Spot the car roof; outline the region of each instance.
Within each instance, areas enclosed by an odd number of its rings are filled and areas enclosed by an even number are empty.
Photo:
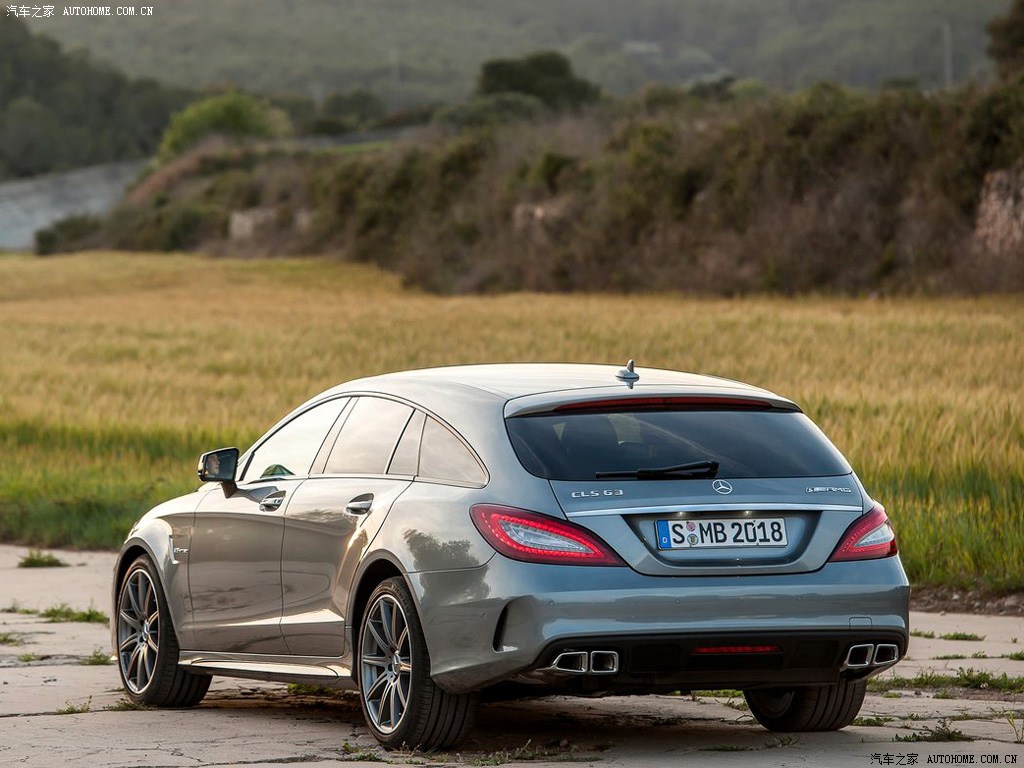
[[[635,368],[640,378],[632,388],[617,377],[623,366],[561,363],[506,363],[440,367],[396,372],[353,380],[328,391],[325,395],[334,395],[346,392],[380,392],[411,396],[414,391],[448,391],[455,397],[459,391],[475,390],[477,397],[485,395],[504,402],[519,398],[552,393],[581,394],[586,390],[609,389],[627,394],[660,390],[680,394],[727,390],[734,394],[768,397],[778,401],[789,402],[766,390],[736,381],[707,375],[651,368]]]

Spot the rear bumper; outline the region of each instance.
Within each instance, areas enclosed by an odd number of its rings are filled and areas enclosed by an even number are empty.
[[[639,637],[635,636],[563,639],[551,644],[540,656],[536,668],[515,676],[513,683],[544,686],[566,692],[650,692],[726,688],[744,689],[781,686],[834,684],[841,678],[860,679],[890,667],[906,653],[906,637],[899,632],[885,631],[819,633],[798,631],[785,633],[760,632],[713,634],[692,634]],[[574,669],[576,658],[585,659],[582,669]]]
[[[828,684],[846,676],[865,676],[880,667],[841,669],[850,647],[860,644],[896,645],[899,659],[907,651],[909,586],[898,557],[863,562],[831,563],[813,573],[768,576],[700,577],[650,577],[625,568],[546,566],[519,563],[497,556],[481,568],[410,575],[430,653],[432,678],[449,691],[464,692],[507,682],[527,682],[552,688],[600,686],[600,690],[647,691],[715,687],[736,688],[786,684]],[[566,676],[538,675],[560,652],[606,650],[619,654],[617,674]],[[780,651],[737,659],[695,653],[697,646],[777,645]]]

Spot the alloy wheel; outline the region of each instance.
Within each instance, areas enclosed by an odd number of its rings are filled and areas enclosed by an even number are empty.
[[[117,629],[118,655],[122,676],[126,686],[132,693],[139,694],[146,690],[153,678],[157,665],[160,636],[159,607],[156,589],[148,573],[143,568],[137,568],[129,574],[122,588],[118,606]]]
[[[409,627],[404,611],[396,599],[388,594],[383,594],[371,605],[361,638],[360,666],[361,688],[367,711],[374,727],[384,734],[389,734],[399,726],[408,707],[413,669]]]

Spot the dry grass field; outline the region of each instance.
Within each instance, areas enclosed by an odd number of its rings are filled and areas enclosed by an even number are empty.
[[[1023,589],[1024,574],[1024,303],[1019,296],[977,299],[696,299],[671,295],[505,295],[490,297],[439,297],[403,289],[395,278],[376,269],[318,260],[229,261],[192,256],[93,253],[59,258],[0,256],[0,331],[4,340],[0,383],[0,538],[35,545],[116,546],[135,517],[155,501],[193,488],[195,459],[202,450],[233,444],[243,447],[299,401],[339,381],[362,375],[413,367],[489,361],[585,361],[676,368],[739,378],[794,398],[821,425],[853,463],[871,493],[886,505],[901,537],[902,556],[914,583]]]

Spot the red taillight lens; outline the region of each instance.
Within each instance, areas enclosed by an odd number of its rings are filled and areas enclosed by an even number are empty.
[[[898,551],[895,533],[881,505],[876,504],[872,510],[851,524],[830,558],[830,562],[875,559],[897,555]]]
[[[569,565],[623,566],[623,562],[607,545],[590,532],[571,524],[538,514],[505,506],[481,504],[470,508],[471,518],[482,535],[498,552],[512,559],[535,563]]]

